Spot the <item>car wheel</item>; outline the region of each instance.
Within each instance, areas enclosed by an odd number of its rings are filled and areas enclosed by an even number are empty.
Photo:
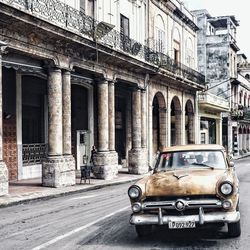
[[[135,226],[137,234],[139,237],[144,237],[149,235],[150,233],[151,235],[152,229],[152,225],[137,225]]]
[[[228,223],[228,233],[229,237],[239,237],[241,235],[241,231],[240,220],[238,222],[234,223]]]

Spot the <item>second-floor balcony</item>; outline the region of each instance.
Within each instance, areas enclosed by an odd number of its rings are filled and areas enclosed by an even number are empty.
[[[232,108],[231,113],[231,115],[232,119],[237,120],[250,120],[250,107],[244,107],[244,106],[240,104],[236,107]]]
[[[203,92],[199,93],[198,101],[200,106],[217,111],[222,112],[230,111],[229,110],[229,102],[225,99],[221,97],[219,97],[211,93],[207,92]]]
[[[175,77],[190,81],[199,85],[205,86],[205,79],[204,75],[189,67],[179,62],[177,62],[166,54],[157,51],[157,50],[130,38],[131,37],[126,36],[114,29],[114,26],[104,22],[99,22],[92,17],[87,15],[82,11],[73,8],[59,0],[0,0],[0,2],[20,10],[52,24],[75,33],[87,39],[95,44],[102,45],[103,48],[111,49],[123,54],[127,55],[159,69],[165,70]]]

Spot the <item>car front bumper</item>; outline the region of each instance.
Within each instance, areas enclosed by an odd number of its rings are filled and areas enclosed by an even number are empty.
[[[240,219],[240,214],[238,211],[228,212],[211,212],[204,214],[203,209],[199,209],[199,214],[195,215],[186,215],[178,216],[166,215],[162,215],[162,212],[160,208],[158,214],[135,214],[137,213],[132,214],[130,219],[130,223],[134,225],[162,225],[167,224],[171,221],[178,222],[182,222],[195,221],[196,224],[198,224],[202,225],[208,223],[231,223],[238,222]]]

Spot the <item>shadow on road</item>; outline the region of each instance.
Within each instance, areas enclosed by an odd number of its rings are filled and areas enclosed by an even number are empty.
[[[203,228],[176,230],[169,230],[167,226],[155,226],[151,235],[145,238],[138,238],[134,226],[128,224],[129,219],[127,213],[119,214],[119,218],[116,218],[114,223],[114,219],[106,220],[105,223],[98,225],[100,229],[81,242],[80,245],[90,249],[132,249],[136,248],[155,249],[172,249],[170,248],[179,249],[191,249],[212,248],[219,249],[220,242],[227,238],[226,227],[207,226]]]

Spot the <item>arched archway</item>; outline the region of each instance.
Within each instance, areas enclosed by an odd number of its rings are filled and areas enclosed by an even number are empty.
[[[161,92],[157,92],[154,97],[153,99],[152,120],[152,125],[153,131],[152,129],[153,135],[153,153],[155,153],[160,149],[165,147],[166,145],[166,105],[164,97],[162,93]]]
[[[176,145],[180,145],[181,143],[181,106],[179,98],[176,96],[172,99],[171,104],[171,146]]]
[[[194,112],[193,105],[190,99],[186,102],[185,109],[185,143],[188,144],[194,144],[195,140],[194,133]]]

